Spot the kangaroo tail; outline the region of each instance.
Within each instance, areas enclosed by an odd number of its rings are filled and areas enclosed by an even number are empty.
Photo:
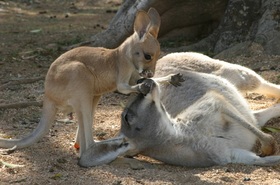
[[[49,99],[45,98],[43,106],[42,116],[40,120],[39,124],[33,132],[29,135],[28,136],[21,139],[6,139],[0,138],[0,148],[11,148],[16,147],[17,149],[20,148],[24,148],[29,146],[38,141],[48,132],[52,122],[53,122],[54,118],[55,118],[56,110],[55,106]]]

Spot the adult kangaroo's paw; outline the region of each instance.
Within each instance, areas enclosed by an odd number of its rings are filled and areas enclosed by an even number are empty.
[[[143,95],[147,95],[153,88],[155,84],[155,82],[151,79],[146,79],[141,83],[143,84],[139,84],[139,89],[140,93],[145,94]]]
[[[170,79],[169,83],[176,87],[181,86],[181,82],[184,82],[186,80],[184,79],[182,74],[178,73],[178,74],[171,76],[171,81]]]

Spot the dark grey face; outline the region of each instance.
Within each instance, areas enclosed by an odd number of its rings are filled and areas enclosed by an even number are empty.
[[[130,105],[126,107],[122,114],[121,119],[121,132],[127,137],[135,143],[139,150],[143,146],[148,147],[156,143],[157,137],[158,127],[159,129],[160,111],[157,107],[154,101],[150,98],[145,97],[143,94],[139,94]]]

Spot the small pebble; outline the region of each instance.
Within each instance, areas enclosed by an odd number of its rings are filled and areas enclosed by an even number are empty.
[[[245,181],[249,181],[252,180],[248,177],[246,177],[242,180]]]

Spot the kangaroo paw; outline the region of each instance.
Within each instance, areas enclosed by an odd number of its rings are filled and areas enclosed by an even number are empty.
[[[181,86],[181,82],[184,82],[185,81],[182,74],[178,73],[178,74],[171,76],[171,81],[170,79],[169,83],[176,87]]]
[[[145,95],[147,94],[153,89],[154,85],[155,82],[151,79],[145,79],[141,85],[140,83],[139,90],[140,92]]]

